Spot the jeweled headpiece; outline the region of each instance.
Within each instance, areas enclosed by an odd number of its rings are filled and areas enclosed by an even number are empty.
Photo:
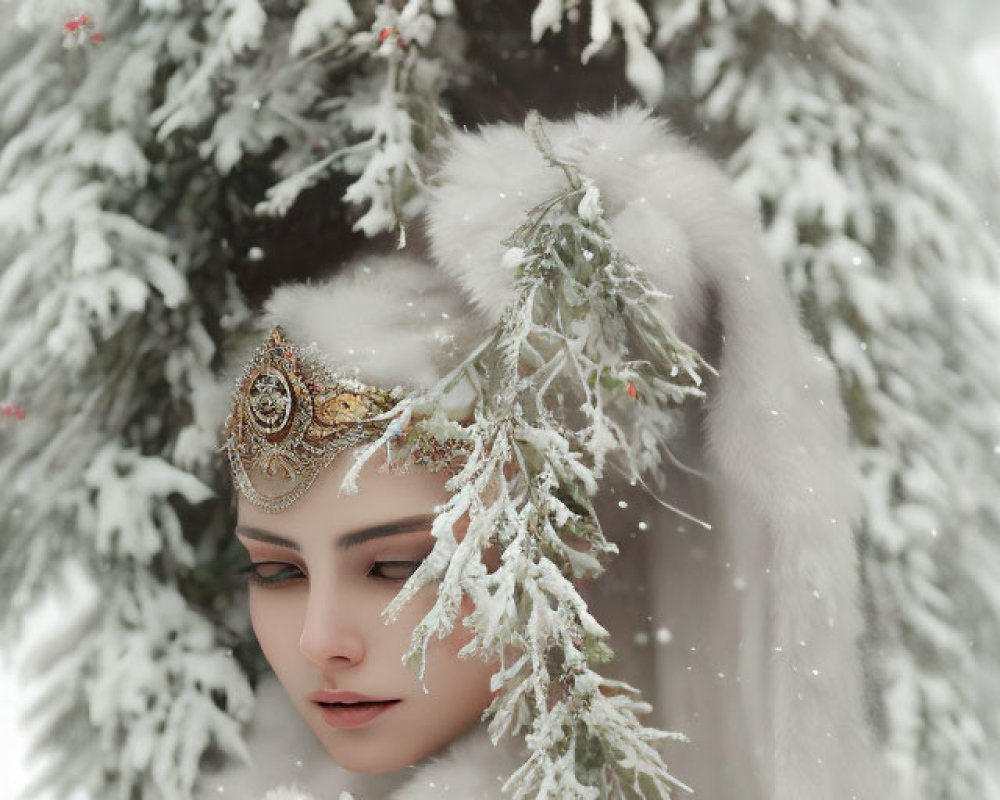
[[[335,375],[316,354],[287,341],[280,327],[275,326],[265,344],[256,349],[234,391],[233,406],[225,425],[225,443],[235,484],[250,502],[273,513],[287,508],[307,491],[318,475],[343,450],[375,440],[386,429],[387,420],[371,419],[392,409],[400,398],[396,392],[372,387],[354,379]]]

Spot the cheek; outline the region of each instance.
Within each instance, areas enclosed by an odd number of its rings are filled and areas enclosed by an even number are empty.
[[[283,664],[296,655],[301,631],[301,612],[294,598],[288,596],[282,597],[280,591],[271,589],[263,589],[251,587],[249,594],[249,608],[251,620],[255,635],[265,656],[276,673],[280,672]]]

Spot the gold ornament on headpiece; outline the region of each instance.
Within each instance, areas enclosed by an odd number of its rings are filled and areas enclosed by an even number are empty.
[[[308,353],[287,340],[280,327],[275,327],[264,345],[257,348],[235,389],[232,409],[225,426],[225,443],[235,484],[250,502],[271,512],[283,511],[305,493],[319,474],[342,450],[373,441],[383,433],[388,421],[370,419],[392,409],[400,398],[393,392],[368,386],[356,380],[335,375],[312,353]]]

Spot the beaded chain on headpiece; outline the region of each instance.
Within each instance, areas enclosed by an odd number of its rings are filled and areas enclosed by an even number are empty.
[[[384,431],[388,422],[372,418],[391,410],[402,396],[399,392],[375,388],[356,380],[335,375],[314,355],[289,342],[279,327],[275,327],[264,345],[257,348],[235,388],[232,409],[225,426],[225,443],[235,483],[248,501],[270,512],[283,511],[305,493],[322,470],[347,448],[373,441]],[[254,470],[276,484],[276,492],[267,492],[250,477]]]

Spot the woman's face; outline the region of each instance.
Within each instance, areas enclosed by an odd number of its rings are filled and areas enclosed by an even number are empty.
[[[290,509],[277,513],[265,512],[239,497],[236,533],[254,563],[248,595],[255,634],[274,672],[293,703],[335,762],[350,771],[376,773],[395,771],[431,755],[476,724],[493,697],[488,685],[498,662],[456,656],[472,635],[459,621],[447,639],[432,639],[428,647],[424,692],[416,672],[401,663],[415,625],[434,604],[436,586],[427,586],[405,606],[396,621],[387,625],[380,613],[435,544],[430,532],[434,507],[449,499],[444,484],[448,475],[415,468],[405,473],[377,472],[381,457],[373,457],[361,471],[357,494],[337,496],[341,480],[354,459],[349,450],[321,473],[314,484]],[[334,692],[352,692],[386,704],[330,705]],[[462,618],[473,609],[467,597],[462,602]]]

